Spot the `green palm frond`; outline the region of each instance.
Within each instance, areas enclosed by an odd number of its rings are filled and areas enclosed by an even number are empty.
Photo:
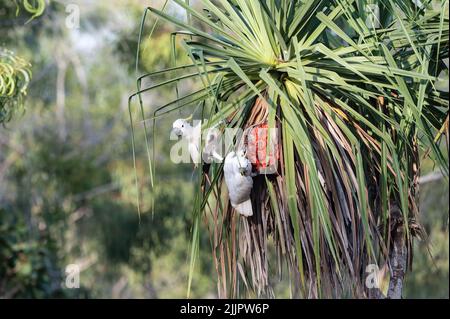
[[[437,135],[448,130],[448,92],[439,91],[433,83],[446,67],[442,59],[448,58],[448,3],[443,1],[440,9],[434,9],[430,1],[371,0],[316,0],[290,1],[201,0],[204,10],[198,10],[181,0],[173,0],[190,18],[187,22],[155,8],[147,8],[157,17],[179,28],[175,35],[192,60],[191,64],[143,75],[140,80],[163,72],[169,79],[146,88],[139,86],[137,94],[142,109],[141,93],[190,79],[198,79],[204,86],[199,90],[180,97],[154,111],[152,120],[178,109],[200,105],[210,127],[226,119],[227,127],[244,129],[264,121],[279,129],[280,161],[279,174],[255,177],[252,198],[255,215],[248,219],[238,217],[229,205],[220,164],[213,164],[201,176],[193,216],[192,269],[199,249],[198,236],[202,223],[213,233],[211,241],[220,297],[239,297],[245,291],[261,296],[272,296],[269,264],[287,264],[295,297],[337,297],[348,293],[357,297],[368,296],[364,283],[366,265],[373,264],[382,265],[388,261],[392,250],[394,233],[401,232],[410,251],[414,235],[424,236],[417,219],[417,199],[420,150],[427,150],[447,174],[448,164],[438,145]],[[270,260],[270,243],[274,244],[277,257]],[[150,170],[156,173],[154,160]],[[379,14],[375,16],[372,8],[377,8]],[[147,120],[149,116],[142,113],[142,119]]]
[[[23,110],[24,106],[24,99],[26,95],[29,83],[31,79],[31,64],[5,48],[0,47],[0,123],[5,123],[11,120],[12,116],[19,111]],[[44,13],[46,6],[46,0],[13,0],[16,7],[16,15],[19,15],[21,10],[31,14],[31,16],[28,22]],[[5,9],[8,13],[9,4],[4,3]]]
[[[32,15],[32,16],[29,20],[29,21],[35,18],[40,16],[44,13],[46,6],[46,1],[44,0],[13,0],[16,5],[16,14],[19,14],[20,10],[23,10]]]
[[[31,68],[30,64],[21,58],[15,55],[11,52],[0,48],[0,123],[5,123],[9,121],[13,115],[15,113],[23,108],[23,103],[31,76]]]

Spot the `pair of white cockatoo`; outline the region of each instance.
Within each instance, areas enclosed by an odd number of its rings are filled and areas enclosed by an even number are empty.
[[[228,191],[230,202],[233,208],[240,214],[247,217],[253,215],[253,211],[250,196],[253,184],[252,164],[245,155],[245,151],[241,149],[235,152],[233,151],[226,156],[224,163],[224,176]],[[215,159],[221,162],[224,159],[217,153],[217,140],[218,138],[216,130],[208,130],[204,147],[202,152],[200,152],[201,132],[201,123],[197,124],[195,127],[191,126],[187,120],[183,119],[178,119],[173,124],[172,132],[176,135],[186,140],[188,144],[188,148],[192,161],[196,164],[201,163],[201,156],[206,160],[210,160]]]

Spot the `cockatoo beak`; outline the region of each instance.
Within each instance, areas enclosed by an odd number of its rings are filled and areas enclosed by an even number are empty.
[[[173,128],[171,131],[171,135],[175,134],[176,136],[181,137],[183,135],[181,129],[177,128]]]

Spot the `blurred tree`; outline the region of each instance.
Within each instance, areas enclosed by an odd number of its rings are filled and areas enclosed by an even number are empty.
[[[64,8],[59,4],[51,3],[43,18],[29,22],[41,30],[30,40],[25,30],[29,25],[16,24],[7,31],[9,46],[20,50],[25,57],[32,58],[34,75],[28,90],[28,104],[32,106],[25,115],[0,131],[0,181],[1,237],[2,248],[0,263],[9,267],[1,270],[2,280],[0,291],[1,297],[141,297],[182,296],[188,269],[178,265],[185,265],[189,227],[185,213],[191,205],[192,191],[190,186],[191,170],[187,165],[177,170],[164,158],[160,159],[160,171],[164,179],[160,189],[151,196],[166,204],[159,205],[152,216],[148,183],[145,179],[145,165],[139,164],[142,180],[138,190],[143,199],[140,217],[137,212],[131,153],[126,104],[129,93],[135,85],[131,75],[134,55],[129,56],[117,50],[123,38],[134,39],[134,48],[137,42],[135,21],[141,13],[142,7],[138,1],[123,2],[118,0],[117,5],[125,11],[102,2],[80,5],[83,17],[80,30],[64,29]],[[65,266],[73,263],[80,265],[82,290],[69,290],[64,287]],[[167,267],[160,268],[160,262],[170,260],[179,278],[176,282]],[[199,286],[199,297],[212,290],[209,284]],[[162,143],[157,146],[167,154],[170,145]],[[111,29],[124,32],[118,36],[111,36]],[[170,61],[170,56],[160,54],[161,61]],[[170,287],[160,283],[169,278],[172,283]],[[23,247],[27,247],[26,255],[22,254]],[[33,259],[29,264],[20,261]],[[165,274],[154,273],[155,268]],[[52,20],[44,19],[52,14]],[[9,248],[18,246],[19,251]]]
[[[407,278],[405,296],[407,298],[449,298],[449,209],[448,205],[449,201],[449,187],[448,180],[439,178],[422,184],[420,193],[422,214],[421,221],[429,235],[427,242],[419,242],[415,244],[415,261],[411,275]]]

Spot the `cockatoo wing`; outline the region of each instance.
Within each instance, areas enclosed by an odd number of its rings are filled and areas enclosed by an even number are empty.
[[[192,160],[194,164],[198,164],[201,163],[201,158],[199,148],[197,144],[195,143],[189,142],[188,147],[189,152]]]
[[[192,140],[198,141],[198,145],[199,145],[201,137],[201,123],[199,120],[199,123],[194,127],[193,128],[192,133],[192,137],[191,135]]]
[[[191,129],[189,133],[190,133],[186,138],[188,142],[188,149],[192,160],[195,165],[201,163],[200,145],[201,139],[200,141],[201,135],[201,123],[199,122],[196,126]]]

